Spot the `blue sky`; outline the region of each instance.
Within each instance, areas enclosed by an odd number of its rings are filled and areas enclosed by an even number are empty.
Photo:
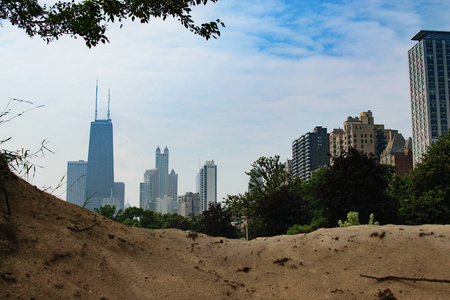
[[[0,101],[4,107],[10,98],[24,99],[46,107],[28,113],[0,127],[0,137],[14,137],[4,146],[11,150],[21,148],[37,149],[44,138],[54,153],[33,161],[42,167],[30,181],[39,187],[48,186],[55,187],[65,174],[67,161],[87,159],[89,127],[94,117],[95,83],[99,79],[99,118],[106,117],[107,93],[111,88],[111,116],[114,126],[115,180],[126,182],[126,199],[133,205],[138,205],[139,188],[145,169],[155,168],[155,150],[157,146],[170,148],[169,167],[179,174],[179,194],[195,190],[195,178],[200,164],[213,159],[218,166],[218,199],[230,194],[242,193],[247,189],[249,165],[261,156],[280,155],[282,160],[290,159],[292,141],[317,126],[325,126],[329,131],[342,125],[346,118],[370,109],[374,113],[375,122],[400,131],[406,137],[411,136],[407,51],[416,43],[410,40],[421,29],[450,31],[449,1],[325,1],[223,0],[218,3],[194,8],[193,15],[200,22],[221,19],[226,25],[219,39],[206,41],[186,30],[174,20],[152,20],[149,24],[127,23],[120,30],[117,24],[110,24],[108,34],[111,43],[88,49],[81,39],[64,38],[48,44],[36,37],[32,39],[4,20],[0,29]],[[52,193],[65,199],[65,186]]]

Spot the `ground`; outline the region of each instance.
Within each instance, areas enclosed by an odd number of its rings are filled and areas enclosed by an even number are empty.
[[[450,283],[406,280],[393,278],[383,281],[361,276],[385,277],[389,276],[445,280],[450,280],[450,265],[447,257],[450,252],[450,225],[398,226],[356,226],[344,228],[321,229],[309,234],[260,238],[252,241],[232,240],[176,230],[151,230],[128,227],[100,216],[86,209],[70,204],[44,192],[11,174],[2,180],[11,206],[11,215],[7,214],[5,197],[0,189],[0,299],[449,299]]]

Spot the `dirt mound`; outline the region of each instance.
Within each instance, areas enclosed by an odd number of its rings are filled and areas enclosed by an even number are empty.
[[[3,182],[9,197],[12,215],[7,215],[4,195],[0,192],[0,299],[249,299],[447,299],[450,292],[450,283],[408,280],[407,278],[450,279],[450,265],[447,257],[450,252],[450,226],[357,226],[345,228],[322,229],[307,235],[281,236],[248,241],[209,237],[202,234],[187,233],[179,230],[149,230],[128,227],[102,217],[90,211],[63,201],[32,186],[13,175]],[[378,277],[396,276],[378,280],[359,275]]]

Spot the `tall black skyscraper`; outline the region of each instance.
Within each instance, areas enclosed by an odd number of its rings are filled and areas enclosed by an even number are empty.
[[[103,120],[97,120],[97,97],[96,100],[95,121],[91,122],[89,146],[86,182],[86,190],[85,194],[88,201],[87,208],[92,210],[95,208],[101,207],[104,198],[109,198],[114,196],[114,169],[113,146],[113,126],[110,118],[109,101],[109,96],[108,99],[108,112],[107,119]]]

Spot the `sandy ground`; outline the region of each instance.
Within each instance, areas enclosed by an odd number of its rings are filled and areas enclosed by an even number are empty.
[[[392,276],[401,277],[450,280],[450,226],[433,225],[415,226],[358,226],[343,228],[321,229],[309,234],[263,238],[250,241],[215,238],[174,229],[164,230],[149,230],[128,227],[102,217],[90,211],[63,201],[38,189],[15,177],[3,180],[11,205],[12,215],[6,215],[5,197],[0,189],[0,299],[450,299],[450,283],[391,279],[380,281],[360,275],[379,277]]]

